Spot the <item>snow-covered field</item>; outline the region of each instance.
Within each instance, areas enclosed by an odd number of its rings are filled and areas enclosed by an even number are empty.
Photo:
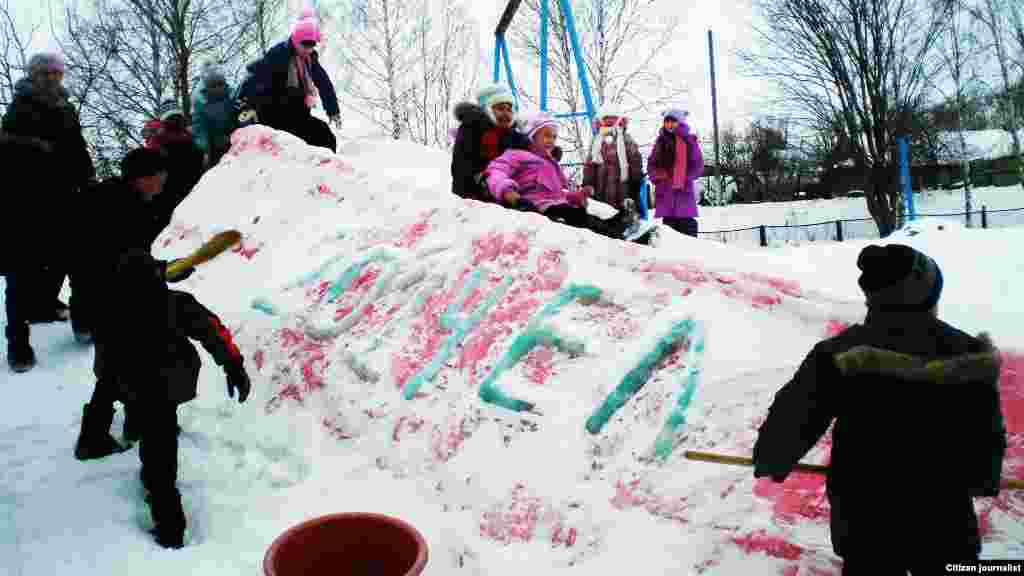
[[[338,156],[304,146],[289,135],[253,126],[237,133],[233,152],[198,185],[154,247],[161,257],[181,257],[220,229],[239,228],[243,245],[200,268],[183,286],[223,317],[246,356],[255,389],[241,407],[226,397],[223,376],[207,357],[198,399],[181,408],[180,484],[190,524],[185,550],[163,551],[140,528],[149,522],[138,488],[135,450],[99,461],[75,462],[71,450],[92,385],[92,349],[76,347],[67,324],[32,328],[39,366],[25,375],[0,374],[6,395],[0,413],[0,572],[15,575],[76,574],[258,574],[266,547],[286,528],[312,516],[342,511],[372,511],[401,516],[422,531],[431,549],[427,575],[488,575],[634,572],[642,561],[645,574],[839,574],[829,542],[823,478],[794,474],[783,486],[753,480],[751,470],[685,460],[686,448],[747,455],[773,395],[816,341],[864,316],[854,262],[865,241],[811,244],[777,250],[744,249],[662,231],[656,249],[618,242],[554,224],[541,217],[456,199],[448,190],[448,155],[408,144],[372,140],[344,143]],[[1024,230],[940,229],[926,222],[894,237],[932,254],[946,275],[941,317],[970,332],[988,331],[1008,356],[1001,387],[1011,440],[1004,476],[1024,476],[1024,362],[1024,309],[1009,288],[1023,279],[1018,251]],[[1024,494],[1006,492],[997,499],[979,500],[987,556],[1024,558]],[[706,333],[706,353],[689,356],[696,332],[657,361],[650,378],[605,424],[593,416],[607,395],[687,318]],[[655,442],[671,413],[686,415],[664,460],[653,454]],[[489,397],[532,402],[534,411],[516,412],[481,400],[481,390]],[[696,361],[702,362],[691,404],[681,393]],[[738,207],[756,220],[771,221],[770,205]],[[829,444],[824,441],[805,461],[826,461]]]

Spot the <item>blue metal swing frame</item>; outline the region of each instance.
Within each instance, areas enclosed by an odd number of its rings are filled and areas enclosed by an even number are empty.
[[[593,136],[597,131],[594,122],[596,110],[583,56],[583,50],[579,38],[571,5],[569,0],[558,0],[569,36],[575,63],[586,110],[581,112],[555,113],[554,118],[569,118],[586,117]],[[496,28],[495,37],[493,80],[495,84],[500,83],[502,66],[504,66],[508,83],[517,109],[519,104],[518,95],[514,81],[508,47],[505,34],[522,0],[509,0]],[[539,0],[540,16],[540,109],[548,112],[548,79],[549,57],[548,38],[550,18],[550,0]],[[646,220],[648,216],[648,180],[644,178],[640,198],[639,215]]]
[[[568,31],[586,110],[582,112],[575,112],[554,114],[554,118],[563,118],[586,117],[593,131],[593,122],[596,111],[588,78],[581,45],[572,10],[569,0],[558,0],[562,12],[565,16],[565,24]],[[495,40],[493,82],[498,84],[501,79],[501,69],[503,65],[508,83],[518,107],[518,96],[513,77],[508,47],[505,34],[522,0],[510,0],[495,31]],[[541,60],[540,73],[540,109],[548,112],[548,73],[549,61],[548,34],[550,18],[550,0],[539,0],[540,8],[540,56]]]

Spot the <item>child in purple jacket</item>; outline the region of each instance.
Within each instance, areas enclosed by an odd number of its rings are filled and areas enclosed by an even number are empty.
[[[703,174],[704,166],[703,158],[696,136],[685,121],[688,111],[672,109],[664,114],[663,126],[648,159],[648,173],[655,186],[655,213],[664,223],[680,233],[696,237],[698,232],[696,191],[695,180]]]
[[[506,205],[523,210],[536,211],[555,221],[561,221],[573,227],[590,229],[598,233],[615,237],[596,223],[586,210],[587,199],[592,191],[590,187],[578,188],[565,175],[552,153],[556,143],[558,127],[553,117],[543,111],[524,117],[519,128],[532,142],[528,150],[510,149],[491,162],[485,171],[488,189],[494,197]]]

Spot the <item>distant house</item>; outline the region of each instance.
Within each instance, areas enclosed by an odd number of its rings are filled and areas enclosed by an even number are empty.
[[[1007,131],[995,129],[983,130],[963,131],[963,142],[959,131],[942,132],[938,137],[937,162],[914,162],[911,166],[913,189],[960,187],[964,178],[962,163],[966,160],[971,165],[971,181],[974,186],[1011,186],[1019,183],[1019,175],[1017,169],[1017,160],[1013,155],[1012,137]],[[1024,143],[1024,129],[1018,133],[1020,138]]]

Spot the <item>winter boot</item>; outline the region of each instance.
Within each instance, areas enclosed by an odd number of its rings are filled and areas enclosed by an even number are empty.
[[[36,364],[36,359],[34,351],[31,346],[29,340],[30,329],[28,323],[23,323],[15,325],[8,325],[5,329],[5,333],[7,340],[7,358],[8,364],[11,370],[16,373],[23,373],[33,368]]]
[[[179,549],[184,546],[184,536],[186,525],[186,518],[182,506],[180,492],[175,488],[148,491],[146,501],[149,506],[154,528],[150,531],[159,545],[165,548]],[[143,483],[145,488],[145,479]]]
[[[130,447],[119,444],[109,433],[114,413],[113,406],[100,406],[90,403],[84,405],[83,416],[80,434],[76,443],[74,454],[75,458],[82,461],[101,458],[126,451]]]
[[[127,404],[124,408],[124,418],[122,430],[122,440],[128,443],[136,443],[141,437],[141,430],[139,427],[137,418],[133,418],[132,415],[135,412]]]
[[[69,306],[62,301],[58,299],[55,302],[54,314],[57,320],[64,322],[69,320],[70,316],[70,310]]]

